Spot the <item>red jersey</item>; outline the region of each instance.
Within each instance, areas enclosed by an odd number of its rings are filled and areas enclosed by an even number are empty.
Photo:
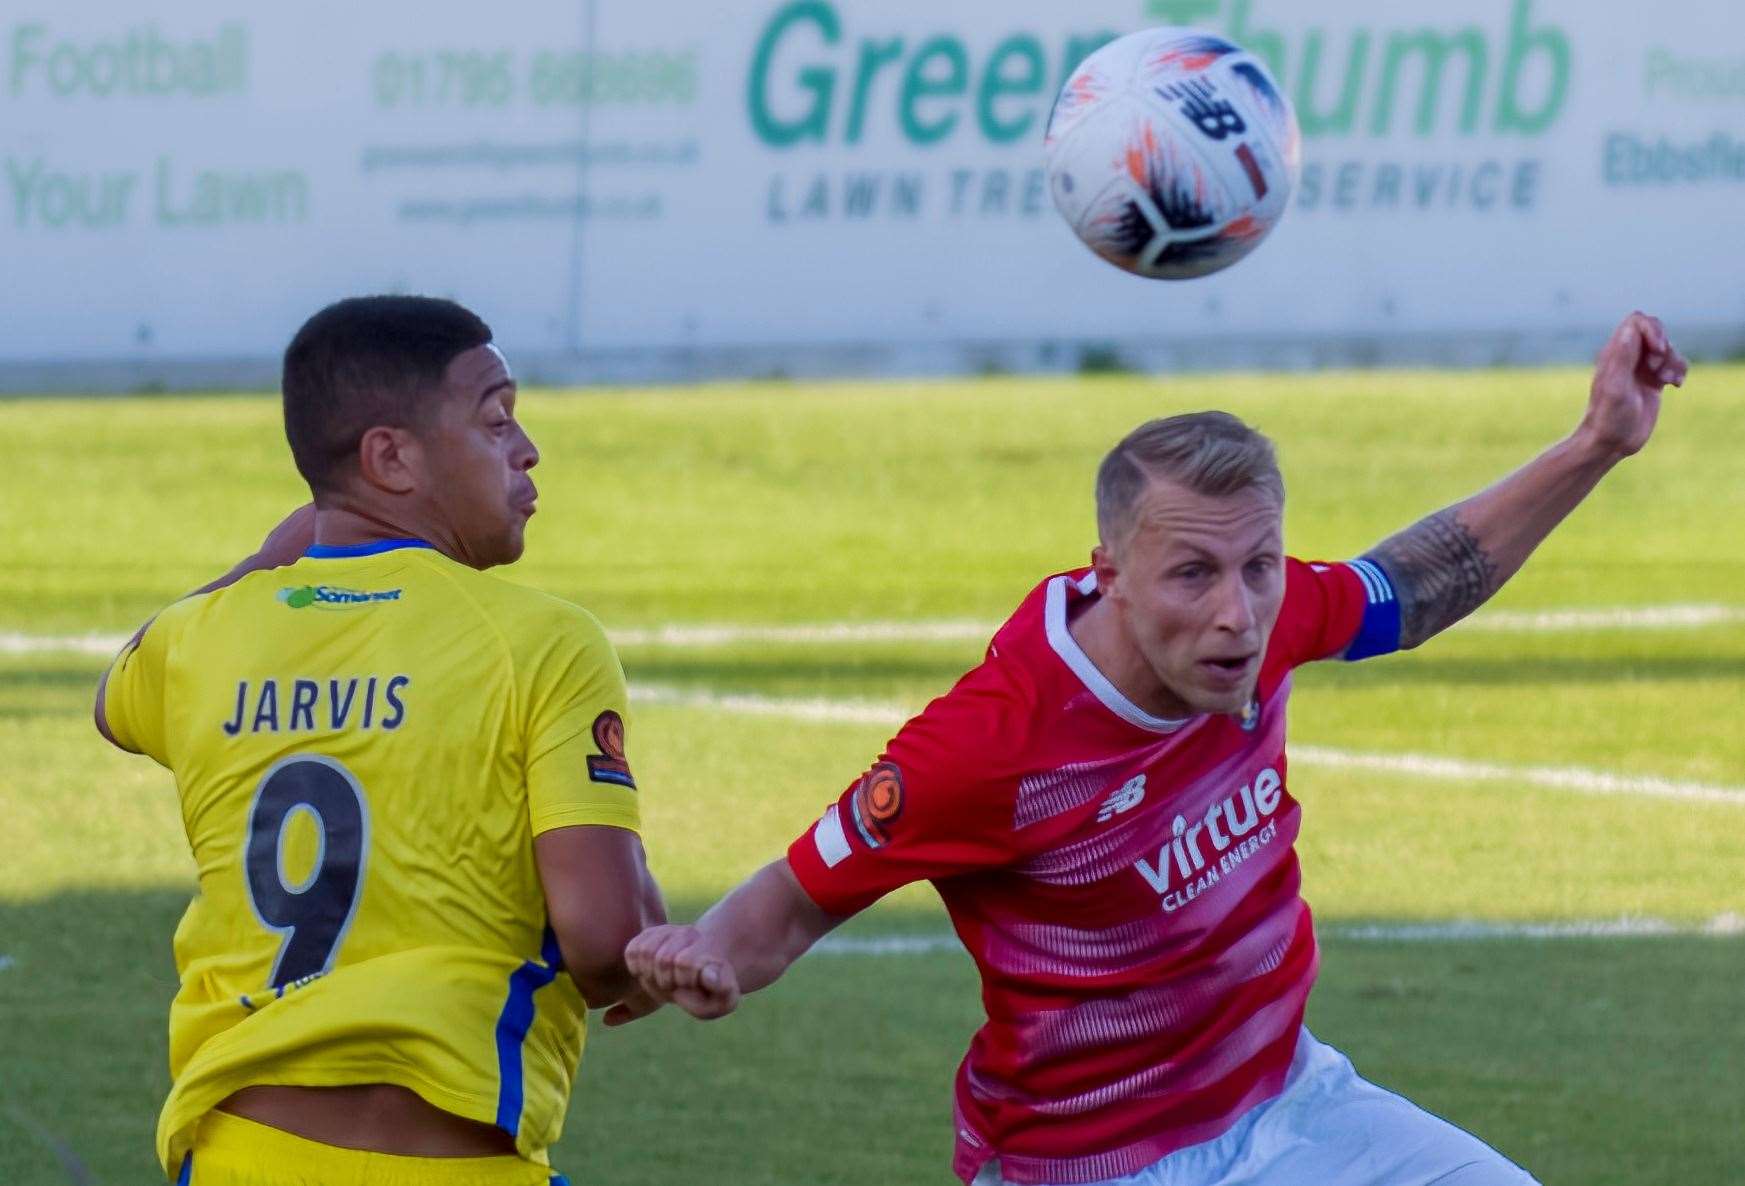
[[[1294,848],[1301,810],[1286,786],[1285,709],[1294,667],[1338,654],[1357,659],[1397,649],[1400,609],[1385,573],[1367,561],[1325,566],[1290,560],[1282,609],[1267,646],[1254,700],[1248,713],[1161,720],[1130,702],[1096,669],[1068,632],[1068,621],[1097,595],[1094,574],[1081,570],[1045,580],[996,634],[983,663],[901,729],[876,764],[788,849],[789,864],[806,892],[829,914],[850,916],[905,882],[931,879],[981,974],[986,1015],[956,1079],[957,1174],[967,1182],[994,1156],[1015,1183],[1088,1183],[1131,1174],[1178,1149],[1213,1138],[1283,1085],[1319,959]]]

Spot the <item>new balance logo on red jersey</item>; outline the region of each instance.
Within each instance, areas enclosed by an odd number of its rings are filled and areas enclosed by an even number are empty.
[[[1097,823],[1103,823],[1136,807],[1145,797],[1146,776],[1141,774],[1129,780],[1108,797],[1102,804],[1097,815]]]

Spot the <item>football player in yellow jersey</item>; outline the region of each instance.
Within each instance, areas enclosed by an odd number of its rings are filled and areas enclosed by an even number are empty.
[[[341,302],[312,317],[286,351],[283,388],[286,435],[314,502],[278,528],[258,555],[149,622],[107,672],[96,699],[98,729],[119,747],[147,755],[174,772],[199,888],[174,937],[181,984],[170,1013],[172,1090],[159,1121],[158,1154],[168,1176],[193,1186],[551,1183],[546,1149],[559,1136],[582,1046],[587,1012],[632,994],[622,955],[627,940],[665,915],[639,841],[638,791],[624,752],[627,694],[620,664],[600,625],[580,607],[482,574],[519,557],[537,493],[529,475],[540,454],[515,418],[516,385],[485,324],[458,304],[421,298],[367,298]]]

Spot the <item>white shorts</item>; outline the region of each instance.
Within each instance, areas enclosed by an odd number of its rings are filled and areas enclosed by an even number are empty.
[[[1358,1076],[1346,1056],[1315,1039],[1305,1028],[1301,1033],[1285,1087],[1280,1095],[1253,1108],[1217,1139],[1178,1150],[1139,1172],[1095,1186],[1429,1186],[1537,1186],[1535,1179],[1470,1134]],[[983,1169],[973,1186],[1008,1186],[995,1161]]]

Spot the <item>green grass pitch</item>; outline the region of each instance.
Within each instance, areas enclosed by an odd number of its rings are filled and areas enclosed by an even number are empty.
[[[1507,767],[1502,777],[1437,777],[1301,762],[1292,785],[1305,804],[1305,891],[1324,929],[1323,969],[1309,1023],[1372,1079],[1477,1132],[1551,1184],[1735,1183],[1745,1176],[1745,797],[1663,798],[1507,773],[1546,766],[1725,788],[1745,786],[1745,618],[1737,611],[1696,626],[1457,630],[1416,654],[1305,671],[1293,702],[1292,743],[1352,754],[1432,757]],[[615,630],[675,623],[997,622],[1042,575],[1083,562],[1092,541],[1089,484],[1101,451],[1142,418],[1214,405],[1236,411],[1276,436],[1291,489],[1286,538],[1296,555],[1340,559],[1505,472],[1569,429],[1584,405],[1585,375],[1560,371],[746,386],[681,391],[523,394],[523,416],[544,453],[528,557],[508,575],[584,603]],[[164,1014],[175,984],[169,940],[191,878],[169,778],[150,763],[107,751],[90,730],[87,705],[102,659],[29,641],[121,632],[248,551],[300,496],[271,400],[255,397],[0,401],[0,1068],[0,1183],[152,1183],[151,1133],[166,1084]],[[557,1165],[579,1183],[828,1186],[948,1182],[950,1075],[979,1014],[973,970],[959,952],[815,955],[734,1017],[706,1028],[669,1014],[591,1037]],[[623,652],[633,686],[668,695],[638,707],[631,744],[647,806],[650,859],[685,918],[782,848],[878,750],[885,724],[744,711],[744,697],[917,708],[978,658],[973,637],[940,640],[634,645]],[[1486,612],[1693,605],[1745,609],[1745,476],[1734,437],[1745,418],[1745,368],[1703,367],[1669,400],[1659,439],[1613,476]],[[1445,922],[1564,923],[1661,919],[1669,933],[1647,937],[1362,938],[1361,927]],[[901,892],[849,926],[851,935],[942,934],[946,923],[926,888]]]

